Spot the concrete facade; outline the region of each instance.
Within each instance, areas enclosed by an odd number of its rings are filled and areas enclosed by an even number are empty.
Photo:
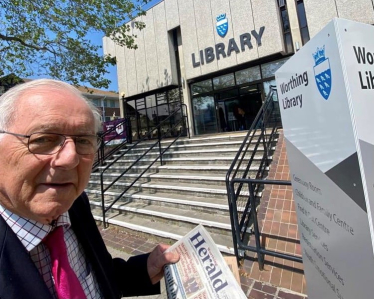
[[[117,68],[119,92],[132,99],[180,86],[183,90],[183,101],[188,107],[190,128],[194,123],[192,112],[192,97],[189,83],[220,75],[250,67],[257,67],[262,86],[261,91],[265,95],[277,68],[277,60],[293,54],[286,50],[281,10],[282,0],[164,0],[148,10],[146,16],[140,17],[147,27],[140,31],[132,26],[132,34],[137,35],[136,42],[138,49],[134,50],[118,46],[108,38],[103,39],[104,53],[117,57]],[[310,39],[334,17],[346,18],[365,23],[374,24],[374,0],[303,0]],[[292,38],[292,44],[295,52],[302,46],[297,5],[299,0],[284,0],[287,10],[289,30]],[[218,17],[225,14],[228,25],[227,34],[223,37],[218,34],[216,27]],[[266,67],[274,61],[274,66]],[[180,56],[178,61],[176,52]]]
[[[185,65],[184,76],[187,80],[248,62],[277,53],[282,53],[284,49],[282,31],[277,1],[249,0],[210,0],[206,1],[188,0],[165,0],[152,7],[141,20],[145,22],[146,28],[140,32],[134,28],[132,33],[137,35],[138,50],[131,50],[116,46],[108,38],[104,38],[103,44],[105,53],[111,54],[117,57],[118,63],[119,90],[125,92],[126,96],[131,96],[178,83],[174,52],[169,31],[180,27]],[[334,17],[346,18],[370,24],[374,23],[373,0],[356,0],[352,1],[344,0],[304,0],[310,36],[312,37]],[[247,49],[243,52],[233,53],[225,58],[206,63],[197,67],[192,66],[192,53],[196,55],[195,59],[199,59],[199,51],[223,42],[226,46],[233,37],[238,44],[240,34],[249,33],[253,30],[259,30],[263,25],[265,28],[260,47],[252,36],[253,49]],[[294,1],[287,2],[293,41],[301,44],[295,5]],[[217,35],[215,27],[216,17],[225,12],[229,23],[229,33],[223,38]]]

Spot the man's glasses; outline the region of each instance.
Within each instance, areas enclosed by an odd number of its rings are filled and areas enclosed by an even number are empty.
[[[100,137],[96,135],[66,135],[54,133],[46,133],[38,132],[28,135],[18,134],[0,130],[0,134],[9,134],[15,136],[24,138],[28,138],[28,149],[31,153],[35,154],[46,155],[51,155],[56,153],[60,151],[64,145],[67,138],[70,138],[74,141],[77,153],[81,155],[87,155],[94,154],[97,150],[100,145],[101,141]]]

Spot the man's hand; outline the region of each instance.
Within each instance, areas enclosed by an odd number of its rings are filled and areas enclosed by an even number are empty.
[[[165,264],[175,263],[179,261],[179,254],[171,252],[165,253],[165,250],[169,248],[171,246],[163,244],[158,244],[148,257],[147,264],[148,273],[152,283],[154,284],[158,282],[163,278],[164,272],[163,268]]]

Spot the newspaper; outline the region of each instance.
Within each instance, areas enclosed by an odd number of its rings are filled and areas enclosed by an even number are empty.
[[[180,254],[180,259],[178,263],[165,266],[165,282],[168,299],[209,299],[214,298],[218,299],[247,298],[230,270],[212,238],[202,225],[199,225],[168,249],[168,251],[174,251]]]

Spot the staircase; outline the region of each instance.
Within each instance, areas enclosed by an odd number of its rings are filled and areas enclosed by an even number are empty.
[[[233,132],[199,137],[178,139],[163,156],[163,165],[158,161],[143,176],[106,214],[108,224],[118,226],[126,230],[134,231],[138,234],[150,235],[159,239],[164,242],[174,242],[182,237],[198,224],[202,224],[209,232],[221,251],[228,254],[234,253],[225,179],[228,170],[247,132]],[[107,205],[147,167],[147,163],[154,160],[158,153],[158,148],[141,160],[142,164],[135,167],[131,173],[127,174],[105,193],[105,204]],[[136,147],[121,159],[116,162],[104,175],[104,185],[108,185],[115,178],[130,164],[139,157],[147,146],[148,142],[142,142],[142,148]],[[91,208],[95,218],[99,223],[102,219],[100,180],[100,171],[92,173],[86,192],[90,199]],[[259,163],[263,156],[263,149],[259,148],[255,154],[249,176],[255,176]],[[161,141],[161,148],[172,142],[166,139]],[[245,156],[249,158],[252,154],[249,150]]]

